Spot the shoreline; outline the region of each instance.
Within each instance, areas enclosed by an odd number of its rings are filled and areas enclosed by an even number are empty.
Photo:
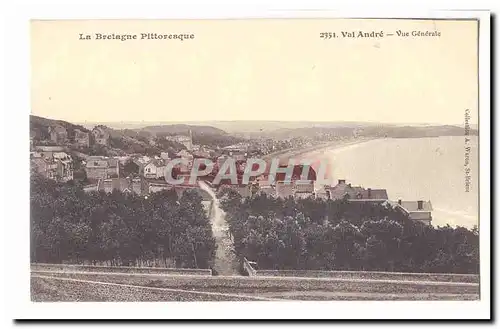
[[[320,144],[303,148],[291,149],[277,152],[266,155],[263,157],[265,160],[269,160],[272,158],[277,157],[281,159],[289,159],[287,158],[302,156],[322,151],[338,149],[345,147],[363,143],[374,140],[379,139],[380,138],[359,138],[361,139],[342,141],[333,141]]]

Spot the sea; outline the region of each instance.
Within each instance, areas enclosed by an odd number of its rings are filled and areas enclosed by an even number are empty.
[[[434,138],[389,138],[372,140],[356,144],[314,152],[315,157],[319,156],[327,160],[330,168],[330,174],[333,180],[344,179],[349,183],[367,188],[379,188],[386,189],[390,200],[422,200],[431,201],[433,209],[433,226],[444,226],[448,224],[453,227],[460,226],[471,228],[479,223],[478,191],[479,191],[478,136],[469,136],[470,140],[467,144],[464,136],[443,136]],[[466,168],[470,170],[466,176]],[[466,151],[466,146],[471,147]]]

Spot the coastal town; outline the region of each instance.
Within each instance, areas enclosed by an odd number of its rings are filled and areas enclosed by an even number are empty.
[[[262,318],[302,319],[437,318],[450,319],[485,318],[489,287],[488,236],[488,185],[488,145],[480,144],[479,127],[488,117],[478,102],[478,68],[485,68],[477,47],[488,42],[486,12],[469,16],[466,12],[408,19],[336,19],[314,9],[297,16],[274,7],[268,19],[241,16],[192,20],[168,10],[169,19],[63,19],[32,19],[24,26],[29,32],[29,74],[10,65],[14,74],[7,86],[21,86],[18,77],[29,75],[28,96],[12,90],[6,123],[19,132],[29,122],[24,142],[29,143],[30,165],[23,172],[29,176],[28,194],[16,175],[10,175],[7,223],[17,224],[6,230],[10,257],[7,285],[13,293],[9,303],[24,320],[32,313],[45,318],[72,318],[72,314],[92,318],[215,319]],[[416,301],[417,305],[390,307],[400,301]],[[17,149],[14,140],[6,143],[13,156]],[[481,131],[481,141],[490,134],[488,129]],[[94,313],[84,305],[97,304]],[[22,119],[24,108],[29,108],[29,116]]]
[[[156,147],[157,154],[149,152],[125,153],[114,155],[100,155],[92,154],[96,148],[107,149],[112,145],[112,129],[99,124],[89,131],[75,129],[69,134],[67,129],[61,125],[49,125],[44,134],[38,130],[32,132],[30,140],[30,158],[32,170],[43,177],[61,182],[77,181],[82,185],[85,192],[99,192],[110,193],[114,190],[127,193],[133,193],[147,198],[149,194],[165,190],[174,190],[180,198],[186,190],[194,190],[200,194],[204,201],[210,201],[211,197],[199,184],[185,179],[183,183],[174,185],[169,183],[166,178],[167,164],[174,159],[182,159],[184,163],[175,166],[170,174],[176,178],[188,178],[191,172],[196,158],[209,159],[215,163],[212,174],[199,178],[209,185],[215,191],[230,189],[236,192],[243,198],[264,194],[271,197],[284,199],[288,198],[303,199],[308,198],[328,200],[344,200],[357,203],[381,204],[406,214],[410,219],[432,225],[432,205],[430,200],[413,200],[391,199],[386,189],[357,186],[353,185],[344,177],[338,178],[330,184],[317,184],[315,168],[310,167],[308,176],[310,180],[307,184],[298,183],[303,168],[298,165],[294,168],[290,183],[284,183],[284,175],[277,175],[276,180],[270,181],[267,172],[252,178],[245,184],[241,179],[247,160],[254,157],[264,157],[290,150],[306,150],[315,144],[311,140],[296,138],[274,142],[270,140],[249,140],[226,146],[195,144],[191,129],[187,133],[167,135],[162,138],[169,146],[162,149],[155,136],[145,141]],[[239,176],[237,185],[225,179],[213,185],[215,173],[227,159],[234,159]],[[328,141],[335,140],[335,136],[321,136]],[[177,149],[170,147],[177,144]],[[354,132],[353,140],[357,137]],[[339,143],[344,140],[338,138]]]

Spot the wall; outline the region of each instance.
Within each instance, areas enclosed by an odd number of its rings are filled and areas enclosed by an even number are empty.
[[[410,219],[418,220],[423,219],[427,219],[425,220],[431,219],[431,213],[429,212],[425,212],[421,211],[423,212],[410,212]]]
[[[199,275],[212,276],[211,269],[178,268],[143,267],[113,266],[99,266],[81,265],[59,264],[49,264],[35,263],[31,265],[31,273],[45,271],[56,271],[71,272],[75,271],[84,272],[131,273],[152,274],[166,275],[170,274],[179,275],[179,274],[186,275]]]
[[[87,178],[91,179],[108,178],[108,169],[106,168],[90,168],[86,167],[85,169],[87,176]]]
[[[419,281],[459,282],[474,283],[479,283],[479,275],[473,274],[462,274],[440,273],[414,273],[392,272],[360,271],[331,271],[309,270],[256,270],[256,276],[289,277],[300,277],[323,278],[350,279],[383,280]]]
[[[154,184],[150,184],[149,187],[149,193],[153,193],[158,192],[164,190],[169,190],[173,188],[173,186],[171,185],[166,185]]]

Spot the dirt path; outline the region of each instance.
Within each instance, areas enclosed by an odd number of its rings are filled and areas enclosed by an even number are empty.
[[[214,267],[218,274],[227,276],[240,275],[239,270],[238,272],[239,263],[234,252],[233,242],[228,235],[228,225],[225,219],[225,214],[219,205],[219,201],[211,188],[203,182],[200,181],[199,184],[202,189],[209,193],[213,200],[210,219],[211,221],[213,234],[216,240],[217,246],[214,263]]]

